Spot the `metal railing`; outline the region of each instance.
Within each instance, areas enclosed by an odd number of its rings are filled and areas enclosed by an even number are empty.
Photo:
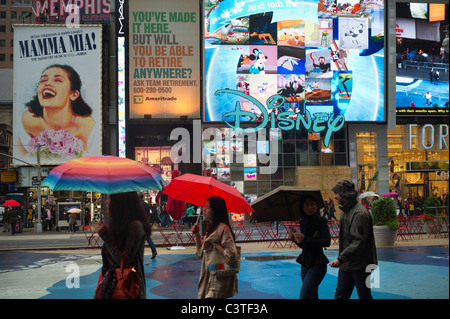
[[[449,207],[447,206],[430,206],[425,209],[435,209],[435,216],[438,217],[439,215],[439,210],[444,211],[446,216],[449,216]]]

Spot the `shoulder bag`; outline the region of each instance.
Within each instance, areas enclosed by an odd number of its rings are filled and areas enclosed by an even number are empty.
[[[237,274],[240,270],[241,252],[241,247],[236,245],[237,253],[237,258],[236,262],[230,265],[226,263],[225,257],[215,249],[211,249],[209,252],[205,252],[206,262],[207,269],[211,274],[219,276],[229,276]]]
[[[133,266],[125,266],[124,258],[124,254],[122,251],[121,258],[121,263],[120,267],[112,267],[104,276],[101,271],[95,293],[95,299],[134,299],[138,297],[140,289],[140,277]]]

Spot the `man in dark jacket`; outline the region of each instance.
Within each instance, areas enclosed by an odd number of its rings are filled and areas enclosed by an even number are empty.
[[[19,217],[20,211],[17,207],[13,207],[10,211],[10,219],[11,231],[11,235],[15,235],[16,229],[16,225]]]
[[[330,265],[330,267],[339,268],[338,280],[335,295],[335,299],[349,299],[355,286],[360,299],[372,299],[370,285],[365,284],[371,282],[366,279],[370,276],[370,272],[373,268],[368,269],[369,264],[372,266],[377,264],[377,256],[371,216],[365,207],[358,203],[357,198],[357,193],[354,183],[349,181],[344,180],[337,183],[331,190],[335,193],[334,197],[338,202],[343,213],[340,218],[339,251],[339,256]]]
[[[149,222],[151,226],[152,224],[150,223],[151,219],[151,215],[150,206],[147,202],[145,202],[143,193],[139,193],[139,198],[144,208],[144,210],[145,212]],[[157,254],[156,247],[151,237],[149,236],[145,238],[150,247],[152,252],[152,257],[150,258],[154,259],[155,258]]]

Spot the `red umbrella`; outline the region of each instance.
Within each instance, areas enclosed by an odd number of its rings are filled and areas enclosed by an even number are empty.
[[[18,201],[14,200],[8,200],[6,201],[5,201],[3,205],[6,206],[12,207],[21,206],[21,205]]]
[[[175,199],[203,207],[205,207],[206,201],[209,197],[216,196],[223,198],[226,203],[228,212],[239,213],[246,213],[248,214],[254,211],[241,194],[233,187],[220,182],[213,178],[191,174],[185,174],[172,180],[164,190],[163,193]]]
[[[184,201],[177,200],[169,196],[167,200],[167,203],[166,210],[173,219],[173,220],[177,220],[181,219],[183,214],[186,210],[186,206]],[[172,173],[172,179],[173,179],[181,175],[179,170],[174,170]]]

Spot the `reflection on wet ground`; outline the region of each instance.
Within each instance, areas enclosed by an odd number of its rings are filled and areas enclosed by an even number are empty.
[[[7,287],[3,296],[0,291],[0,298],[9,298],[6,291],[21,291],[21,298],[70,299],[91,299],[96,286],[101,265],[101,256],[18,252],[0,252],[0,286]],[[449,299],[449,250],[448,246],[390,247],[378,248],[378,269],[371,281],[374,286],[371,291],[375,299]],[[233,298],[242,299],[297,299],[301,287],[300,266],[295,260],[300,253],[299,249],[290,251],[242,253],[241,269],[238,275],[239,285],[239,293]],[[197,287],[200,271],[201,261],[191,254],[159,255],[153,260],[149,254],[144,259],[147,288],[147,299],[197,299]],[[319,289],[319,299],[333,299],[337,281],[338,270],[328,267],[327,273]],[[65,265],[75,263],[81,268],[80,287],[76,289],[67,289]],[[324,252],[330,262],[337,257],[338,251],[330,249]],[[33,275],[40,279],[47,278],[45,284],[38,280],[33,285]],[[36,290],[33,296],[27,297],[28,290]],[[36,297],[37,289],[44,292]],[[52,269],[52,281],[49,275],[49,269]],[[351,298],[357,298],[356,291]]]
[[[294,259],[297,257],[295,256],[276,255],[272,256],[250,256],[241,258],[244,260],[259,261],[270,261],[277,260],[290,259]]]

